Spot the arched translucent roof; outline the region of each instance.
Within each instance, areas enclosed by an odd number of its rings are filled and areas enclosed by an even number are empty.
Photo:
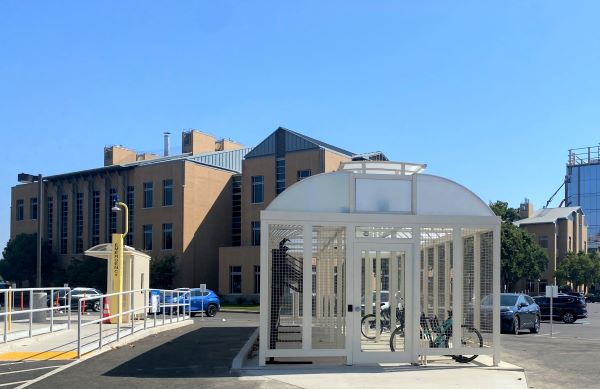
[[[472,192],[460,184],[442,177],[425,174],[414,174],[414,176],[388,175],[359,174],[342,170],[309,177],[291,186],[272,201],[266,210],[275,211],[331,213],[367,212],[372,213],[413,213],[417,215],[462,216],[495,216],[488,205]],[[415,183],[413,188],[413,178]]]

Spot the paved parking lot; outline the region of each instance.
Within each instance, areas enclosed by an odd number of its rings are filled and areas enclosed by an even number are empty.
[[[548,321],[542,321],[542,330],[538,336],[524,332],[518,336],[507,334],[502,334],[503,359],[525,368],[529,388],[600,388],[600,370],[597,359],[600,355],[600,303],[588,303],[588,318],[579,320],[573,324],[553,323],[553,338],[550,337],[550,325]]]

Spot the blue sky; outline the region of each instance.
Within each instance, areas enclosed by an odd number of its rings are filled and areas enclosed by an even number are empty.
[[[280,125],[355,152],[382,150],[393,160],[428,163],[428,172],[448,177],[468,186],[485,201],[503,199],[515,207],[526,196],[539,208],[562,182],[569,148],[596,145],[600,140],[598,129],[600,98],[600,2],[594,1],[342,1],[176,1],[97,1],[5,1],[0,2],[0,132],[4,149],[0,173],[0,241],[2,248],[9,236],[10,189],[20,171],[47,175],[101,166],[103,146],[117,143],[142,151],[161,151],[163,130],[174,132],[173,149],[179,149],[181,129],[195,128],[253,146]]]

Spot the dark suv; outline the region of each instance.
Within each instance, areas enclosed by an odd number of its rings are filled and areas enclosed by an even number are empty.
[[[560,294],[557,297],[553,299],[553,318],[555,319],[562,320],[565,324],[573,323],[578,319],[587,318],[587,305],[583,297]],[[545,319],[550,319],[550,298],[542,296],[534,297],[534,301],[540,306],[542,318]]]

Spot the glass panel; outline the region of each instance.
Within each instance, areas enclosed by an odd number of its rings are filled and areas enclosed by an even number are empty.
[[[361,352],[389,352],[393,351],[400,352],[405,351],[404,332],[404,320],[405,312],[404,308],[405,290],[405,251],[363,251],[361,258],[361,300],[362,304],[361,333]]]

